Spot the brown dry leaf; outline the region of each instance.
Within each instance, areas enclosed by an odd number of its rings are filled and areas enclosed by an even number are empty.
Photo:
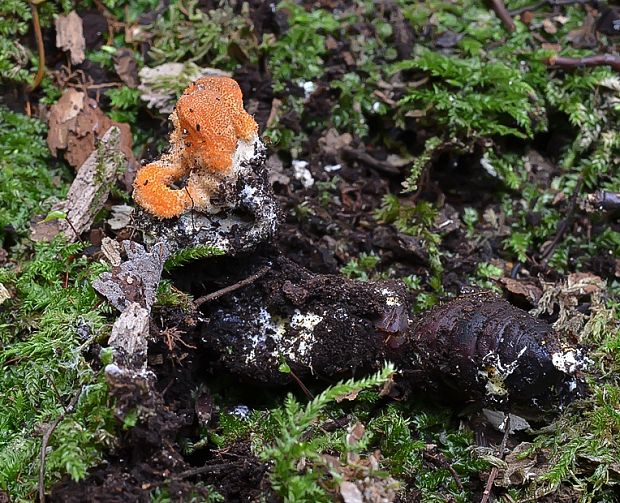
[[[329,34],[326,38],[325,47],[328,50],[333,50],[337,49],[338,45],[338,43],[335,38],[330,35]]]
[[[365,427],[362,423],[358,421],[353,425],[349,427],[346,439],[349,446],[354,446],[360,441],[363,436],[365,432]]]
[[[500,278],[500,282],[508,292],[527,301],[533,306],[537,306],[542,294],[542,290],[534,284],[525,281],[508,278]]]
[[[339,134],[336,129],[330,128],[319,140],[319,144],[322,150],[326,155],[337,156],[344,147],[350,146],[354,138],[348,133]]]
[[[279,111],[283,103],[282,100],[275,98],[272,101],[271,109],[266,123],[266,128],[272,127],[275,123],[277,119]]]
[[[595,30],[596,20],[594,16],[591,12],[588,12],[582,26],[569,32],[565,38],[576,48],[592,48],[597,46],[597,39]]]
[[[524,12],[523,12],[520,17],[521,20],[524,24],[529,25],[533,20],[535,16],[533,12],[528,10]]]
[[[63,94],[59,101],[51,107],[48,125],[49,126],[47,139],[48,145],[53,156],[57,156],[59,149],[66,150],[65,155],[66,161],[77,170],[86,160],[95,148],[96,141],[100,139],[110,127],[115,126],[120,130],[120,146],[121,150],[128,160],[127,178],[134,175],[138,165],[132,151],[132,139],[130,126],[125,123],[118,123],[113,121],[102,112],[96,101],[88,97],[85,93],[69,88]],[[131,181],[125,180],[130,185]]]
[[[67,149],[69,131],[74,129],[77,115],[83,110],[85,94],[69,87],[63,94],[56,104],[51,107],[48,123],[49,127],[47,139],[48,146],[53,156],[56,157],[58,149]]]
[[[55,22],[56,32],[56,46],[62,50],[70,52],[71,64],[76,65],[82,63],[85,58],[84,49],[85,51],[85,41],[83,31],[82,19],[75,11],[71,11],[67,16],[59,15]]]
[[[114,68],[121,79],[129,88],[137,88],[139,83],[138,75],[137,64],[132,50],[125,48],[118,49],[114,55]]]
[[[359,388],[358,390],[354,390],[349,393],[344,394],[339,396],[335,398],[336,403],[340,403],[345,400],[352,401],[356,399],[360,391]]]

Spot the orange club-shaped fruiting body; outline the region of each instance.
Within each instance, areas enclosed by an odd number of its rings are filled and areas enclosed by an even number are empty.
[[[209,208],[211,195],[231,174],[233,158],[239,140],[251,142],[259,132],[256,122],[244,109],[241,91],[236,81],[227,77],[205,77],[190,85],[179,99],[171,118],[174,128],[170,138],[171,150],[158,160],[143,167],[138,173],[134,182],[134,199],[148,212],[159,218],[173,218],[192,208],[201,210]],[[173,187],[175,183],[187,178],[184,188]]]

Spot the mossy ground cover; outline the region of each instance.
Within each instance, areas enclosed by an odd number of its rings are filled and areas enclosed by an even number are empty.
[[[587,210],[582,201],[597,190],[620,192],[618,123],[620,83],[617,72],[606,66],[564,69],[548,64],[554,54],[571,57],[617,52],[617,39],[592,22],[617,13],[576,3],[557,7],[539,6],[529,15],[515,16],[516,30],[510,34],[486,3],[476,1],[314,2],[243,3],[239,2],[169,2],[106,0],[99,2],[43,2],[39,4],[49,70],[37,92],[23,95],[38,66],[29,4],[16,0],[0,6],[0,73],[4,98],[0,110],[0,282],[11,296],[0,305],[0,489],[17,501],[33,501],[37,492],[41,438],[56,418],[63,416],[50,438],[45,468],[47,492],[61,479],[83,480],[105,459],[113,463],[134,424],[117,420],[101,368],[108,360],[104,347],[115,315],[89,284],[106,267],[87,242],[35,244],[29,239],[29,221],[63,198],[73,175],[63,161],[52,158],[45,144],[46,124],[24,112],[45,111],[80,74],[64,72],[65,56],[53,47],[53,16],[74,9],[106,21],[108,27],[87,44],[87,62],[79,69],[91,78],[89,92],[114,120],[130,122],[138,158],[151,158],[166,145],[166,115],[147,107],[138,90],[123,84],[116,74],[114,55],[129,48],[138,68],[176,62],[231,71],[243,88],[247,107],[258,119],[272,159],[282,166],[276,191],[287,216],[281,235],[284,252],[319,272],[337,272],[359,280],[401,278],[415,296],[418,313],[472,285],[502,291],[502,277],[530,280],[547,292],[576,272],[596,274],[606,282],[607,290],[579,302],[580,324],[558,328],[589,351],[588,395],[509,441],[510,450],[524,440],[531,444],[517,460],[482,446],[477,408],[435,403],[423,396],[398,403],[379,398],[376,387],[386,381],[388,373],[326,389],[325,383],[307,383],[317,398],[272,389],[259,400],[231,388],[229,378],[208,372],[193,384],[192,397],[209,386],[219,412],[214,423],[178,434],[188,460],[204,459],[245,441],[255,457],[269,463],[270,495],[293,501],[326,501],[336,498],[341,481],[363,474],[387,492],[391,486],[407,501],[480,501],[491,467],[509,468],[531,457],[537,460],[534,478],[493,489],[499,500],[618,501],[616,485],[620,477],[620,354],[618,261],[620,246],[617,215]],[[173,262],[160,292],[158,313],[184,305],[192,292],[179,290],[190,266],[173,267],[202,257],[200,253]],[[383,246],[372,228],[391,229],[418,241],[417,255],[404,257]],[[295,177],[291,161],[305,161],[316,183],[306,188]],[[149,491],[155,502],[175,499],[165,483]],[[159,84],[174,96],[183,89],[182,78]],[[334,153],[333,138],[345,144],[354,157]],[[106,209],[94,226],[114,238],[118,236],[105,225]],[[365,428],[361,439],[351,442],[351,430],[358,422]],[[250,416],[238,413],[237,404],[254,403]],[[528,1],[507,1],[508,9],[521,9]],[[543,316],[558,322],[558,307]],[[112,197],[119,203],[128,197],[118,189]],[[378,468],[368,460],[379,449]],[[75,410],[64,410],[75,399]],[[210,499],[221,499],[213,488]]]

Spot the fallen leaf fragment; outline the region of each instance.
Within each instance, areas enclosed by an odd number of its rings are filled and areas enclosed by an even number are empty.
[[[542,24],[543,26],[544,31],[549,34],[554,34],[557,32],[557,28],[553,21],[551,19],[547,18],[548,19],[544,19]]]
[[[128,160],[128,173],[135,173],[138,164],[133,155],[131,130],[128,124],[114,122],[102,112],[96,101],[90,98],[84,93],[70,88],[65,91],[57,103],[52,106],[50,112],[47,142],[53,156],[58,156],[58,150],[66,150],[65,155],[67,162],[77,169],[84,164],[95,148],[96,143],[112,126],[116,126],[120,132],[120,148]]]
[[[576,48],[591,48],[596,47],[597,43],[596,28],[596,19],[591,12],[588,12],[582,26],[570,31],[565,38]]]
[[[82,20],[75,11],[71,11],[67,16],[59,15],[55,21],[56,33],[56,46],[62,50],[70,52],[71,64],[76,65],[82,63],[85,58],[84,50],[85,48],[85,43]]]
[[[542,290],[535,285],[531,283],[510,278],[499,278],[500,282],[508,292],[527,301],[527,302],[533,306],[537,306],[542,294]]]
[[[131,221],[132,216],[134,209],[134,207],[124,204],[119,205],[115,205],[110,208],[112,213],[111,218],[108,219],[107,222],[111,230],[116,231],[120,230],[128,226]]]
[[[354,483],[349,481],[345,481],[340,484],[340,492],[343,499],[345,503],[363,503],[364,499],[362,493]]]
[[[63,94],[56,104],[51,107],[50,114],[48,122],[49,126],[47,139],[48,147],[55,158],[59,149],[67,149],[69,132],[74,129],[77,116],[82,110],[84,106],[85,93],[69,88]]]

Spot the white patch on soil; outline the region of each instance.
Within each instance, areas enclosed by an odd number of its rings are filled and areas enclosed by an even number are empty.
[[[380,293],[384,296],[386,303],[387,306],[400,306],[401,302],[399,297],[396,293],[391,290],[387,288],[383,288]]]
[[[303,160],[292,160],[293,174],[295,179],[299,180],[305,188],[309,188],[313,186],[315,181],[308,167],[309,163]]]
[[[287,361],[304,365],[311,366],[313,349],[315,341],[314,334],[314,329],[325,317],[311,312],[305,314],[296,309],[289,320],[279,319],[274,318],[265,308],[261,307],[257,318],[258,330],[249,336],[249,351],[246,356],[246,363],[254,362],[257,352],[266,352],[268,338],[270,338],[274,348],[268,355],[270,362],[275,365],[280,363],[280,356],[284,356]],[[289,332],[290,337],[284,337]]]
[[[580,359],[574,350],[570,350],[563,353],[552,353],[552,362],[555,367],[562,372],[568,374],[572,374],[576,371],[579,366]]]

